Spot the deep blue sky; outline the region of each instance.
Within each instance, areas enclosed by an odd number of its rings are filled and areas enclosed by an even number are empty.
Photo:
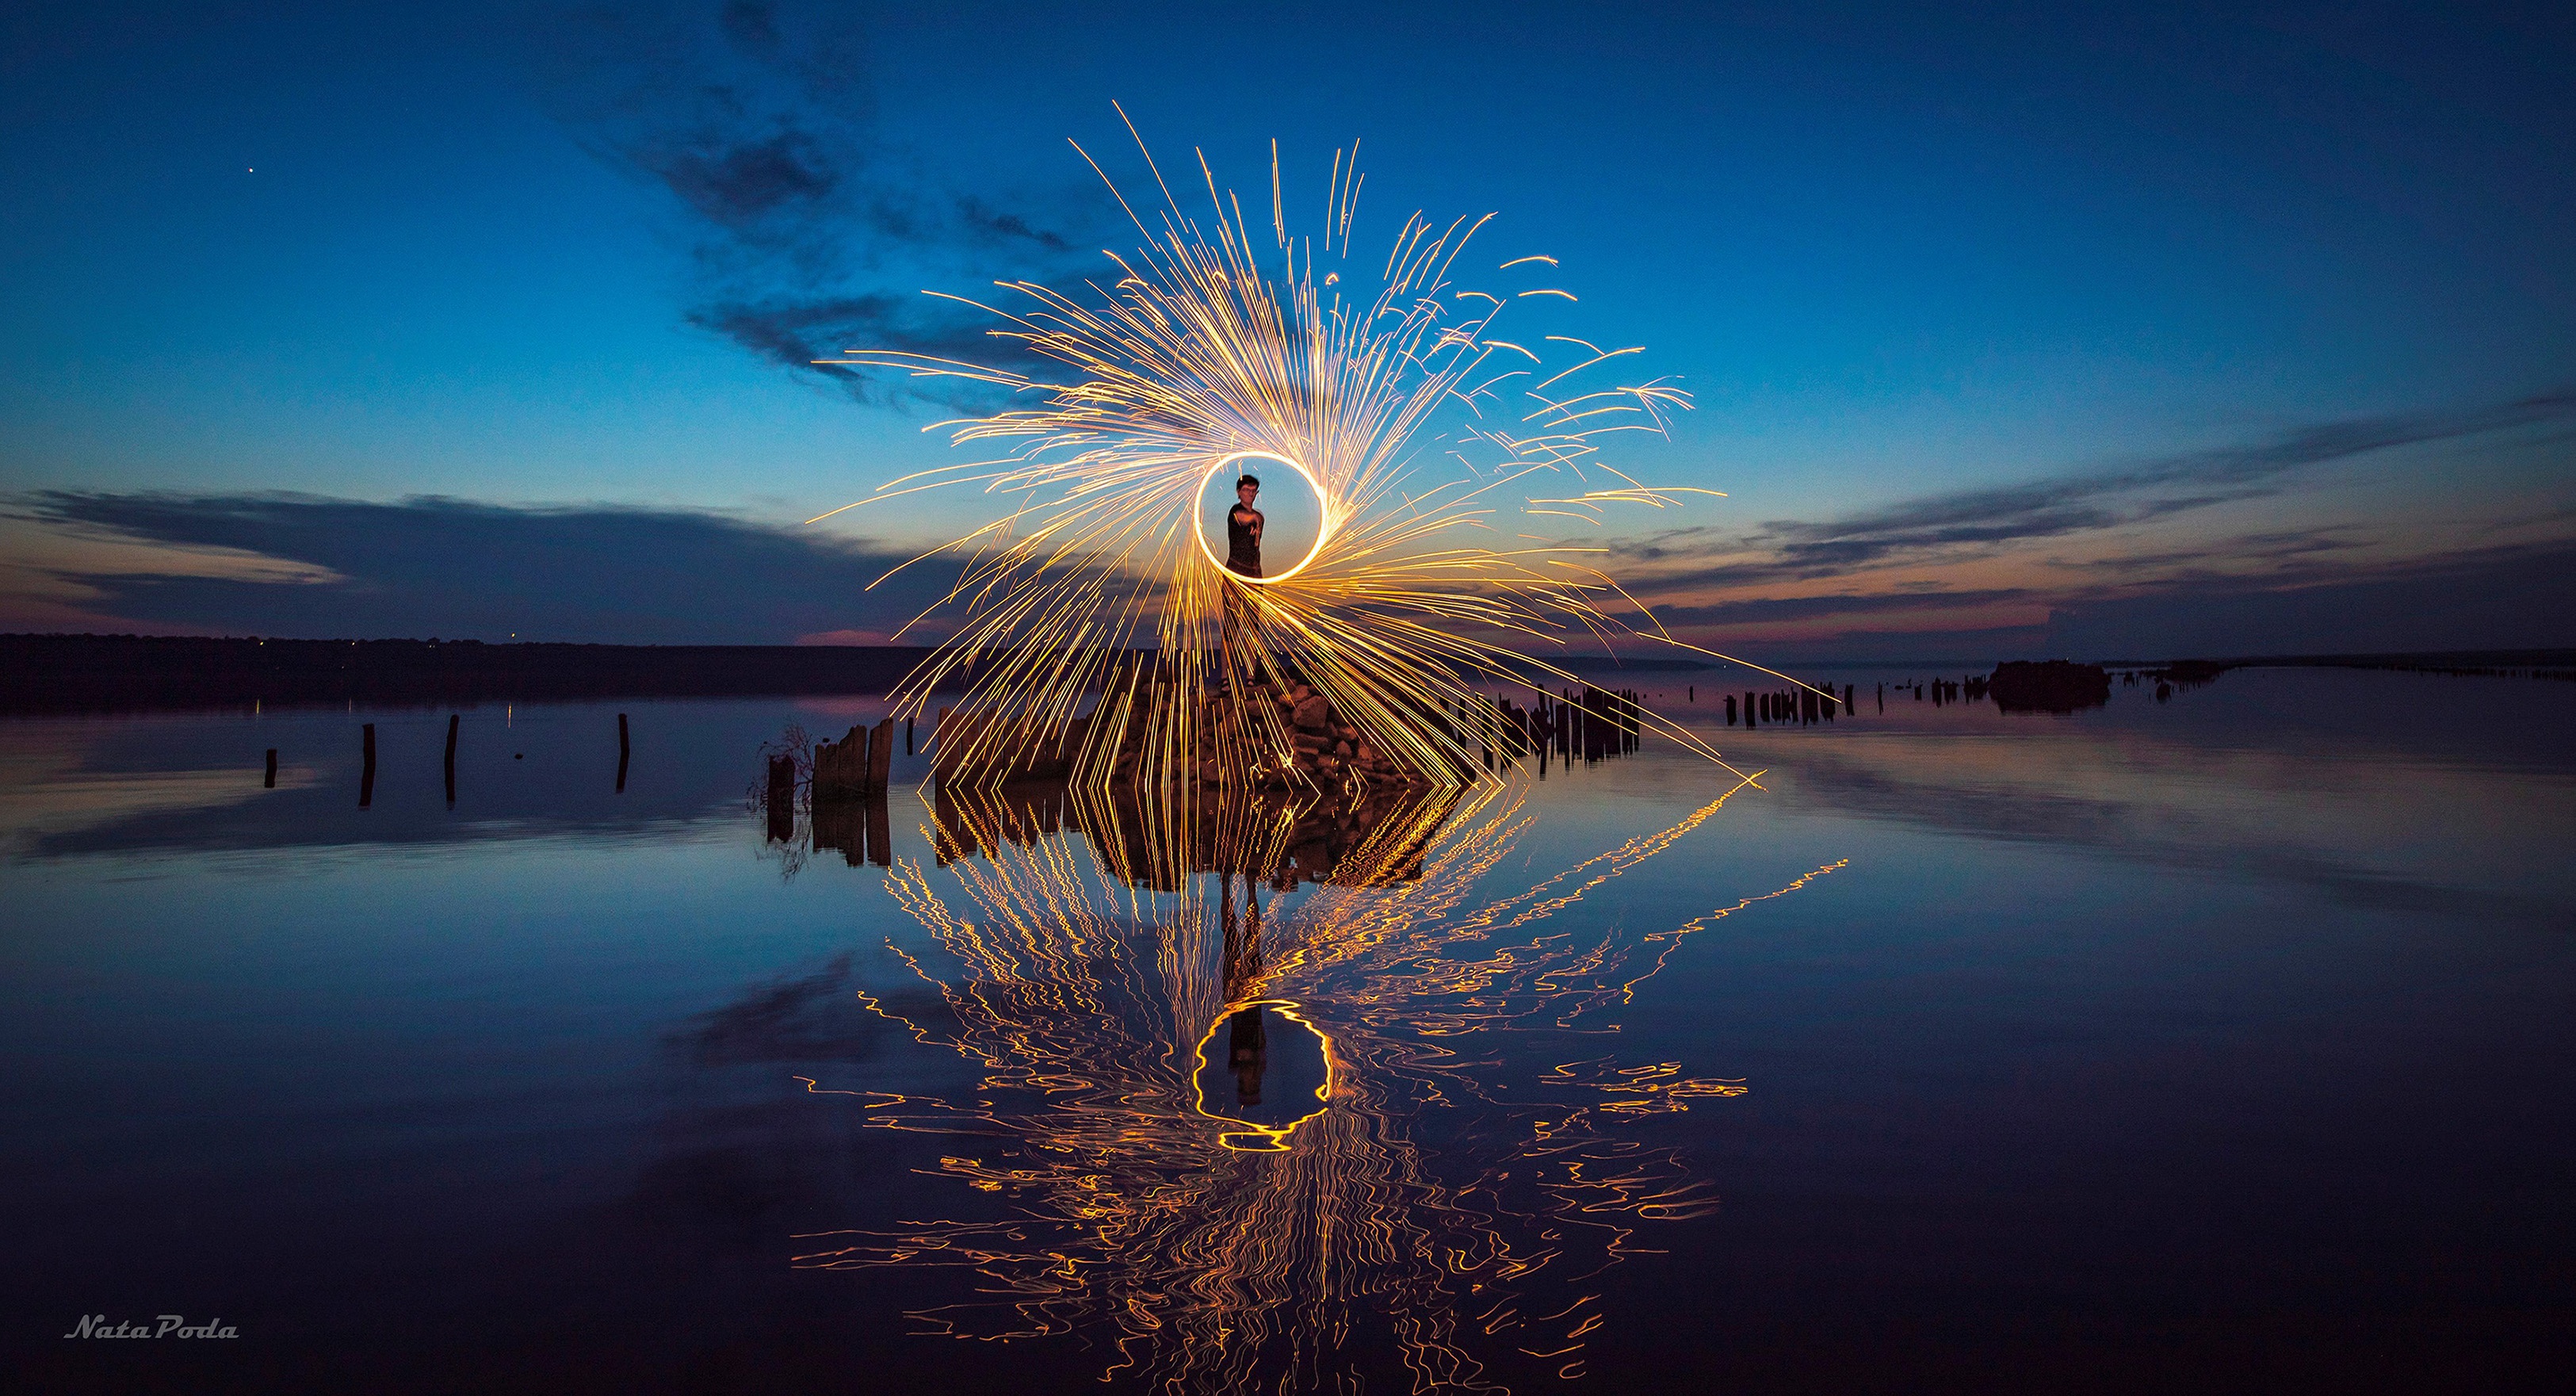
[[[2562,14],[2341,5],[2300,13],[2031,7],[1934,18],[1911,7],[814,7],[708,4],[571,8],[16,7],[1,32],[0,259],[0,627],[766,639],[886,629],[886,603],[854,596],[842,626],[782,605],[755,565],[616,606],[551,613],[543,601],[619,567],[617,536],[755,539],[946,455],[924,405],[782,365],[843,335],[935,342],[953,330],[912,293],[1087,270],[1117,231],[1069,137],[1134,172],[1115,98],[1171,166],[1202,147],[1222,180],[1261,189],[1278,140],[1292,200],[1319,207],[1334,148],[1362,141],[1362,246],[1412,213],[1501,213],[1481,242],[1492,261],[1544,251],[1580,299],[1551,330],[1637,345],[1699,398],[1672,438],[1623,458],[1636,474],[1732,496],[1629,528],[1628,574],[1705,637],[1781,655],[2464,644],[2576,643],[2560,602],[2576,511],[2566,392],[2576,377],[2576,33]],[[963,499],[795,536],[853,566],[975,518]],[[2390,603],[2427,577],[2499,602],[2471,628]],[[528,563],[501,592],[484,564],[503,528]]]

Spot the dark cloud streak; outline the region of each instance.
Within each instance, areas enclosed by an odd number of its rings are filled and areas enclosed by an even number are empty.
[[[2096,532],[2282,493],[2298,472],[2398,447],[2456,440],[2576,419],[2576,389],[2559,389],[2497,405],[2445,413],[2388,414],[2302,428],[2254,445],[2174,455],[2114,470],[2070,474],[2019,485],[1949,492],[1822,521],[1771,521],[1740,535],[1705,527],[1672,530],[1608,544],[1614,555],[1645,562],[1685,564],[1636,582],[1631,589],[1658,595],[1697,589],[1817,581],[1993,548],[2002,544]],[[1711,559],[1699,567],[1686,566],[1694,557]]]
[[[1976,590],[1932,590],[1886,593],[1841,593],[1779,598],[1758,598],[1701,605],[1658,604],[1649,608],[1656,619],[1666,625],[1681,626],[1741,624],[1806,619],[1829,616],[1921,612],[1949,612],[1998,603],[2031,600],[2035,594],[2020,587]]]
[[[593,156],[665,190],[683,214],[692,267],[688,320],[761,358],[868,403],[918,398],[962,407],[957,387],[816,361],[856,348],[918,353],[1026,367],[1017,342],[985,336],[994,319],[963,305],[920,295],[926,284],[981,288],[998,279],[1068,281],[1077,248],[1099,244],[1059,229],[1093,227],[1107,211],[1105,198],[1065,188],[1040,198],[1043,213],[955,190],[880,130],[862,17],[754,0],[730,0],[712,11],[696,6],[598,11],[564,29],[559,87],[566,121]]]
[[[1904,554],[2089,531],[2161,517],[2275,492],[2280,476],[2390,448],[2468,437],[2576,416],[2576,389],[2561,389],[2496,406],[2448,413],[2390,414],[2307,427],[2263,443],[2173,456],[2114,471],[1928,497],[1832,521],[1767,523],[1761,532],[1793,574],[1824,575]],[[2158,492],[2178,488],[2190,493],[2158,498]]]
[[[871,592],[868,587],[909,556],[814,530],[773,526],[700,511],[593,506],[514,507],[435,497],[381,503],[288,494],[197,495],[48,492],[17,500],[22,514],[54,527],[167,544],[229,547],[329,568],[344,581],[294,584],[197,576],[83,575],[81,580],[106,592],[96,607],[144,627],[176,625],[228,633],[311,637],[374,636],[553,639],[624,643],[787,643],[804,635],[843,629],[889,632],[944,595],[949,577],[936,563],[917,564]]]

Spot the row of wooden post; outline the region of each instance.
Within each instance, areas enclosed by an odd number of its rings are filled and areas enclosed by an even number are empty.
[[[362,766],[358,807],[371,807],[377,767],[376,725],[372,723],[362,724]],[[457,799],[456,761],[462,715],[451,714],[448,722],[444,750],[443,770],[446,801],[452,809]],[[620,712],[617,716],[619,757],[615,790],[622,795],[626,787],[631,755],[628,715]],[[265,752],[263,788],[275,789],[277,781],[279,751],[269,747]],[[882,769],[880,765],[879,778],[881,789]]]
[[[1741,720],[1746,728],[1786,724],[1811,725],[1819,721],[1832,722],[1838,711],[1844,715],[1857,715],[1855,686],[1846,684],[1838,697],[1829,686],[1821,690],[1805,687],[1774,692],[1748,691],[1743,694]],[[1738,700],[1731,694],[1724,699],[1725,721],[1731,727],[1739,721]]]
[[[817,743],[812,752],[812,841],[816,852],[839,851],[853,867],[868,863],[891,867],[889,815],[884,796],[889,787],[895,739],[895,720],[889,716],[871,727],[853,725],[841,741]],[[791,755],[770,758],[768,799],[769,837],[776,843],[794,839],[796,761]],[[912,733],[911,721],[905,720],[906,747],[909,752]]]
[[[854,725],[840,742],[817,743],[813,756],[813,796],[818,801],[834,798],[859,797],[883,793],[889,784],[895,720],[888,716],[871,729]]]

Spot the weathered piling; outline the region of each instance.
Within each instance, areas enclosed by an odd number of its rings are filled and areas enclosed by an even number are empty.
[[[893,731],[893,719],[889,717],[880,721],[873,730],[871,738],[868,783],[871,792],[881,796],[889,789]],[[882,820],[881,812],[877,817]]]
[[[264,788],[274,789],[276,784],[278,761],[278,751],[274,748],[266,749]]]
[[[375,781],[377,749],[375,724],[370,723],[362,725],[362,774],[359,807],[366,808],[371,805],[373,785]]]
[[[793,839],[795,814],[796,760],[788,754],[769,757],[767,772],[767,825],[769,838],[776,842],[787,842]]]
[[[813,753],[813,795],[818,806],[825,802],[864,797],[869,791],[871,764],[871,734],[868,728],[853,725],[840,742],[817,743]]]
[[[622,794],[626,786],[631,752],[628,715],[622,712],[617,715],[619,754],[615,788],[616,793]]]
[[[444,750],[443,772],[446,803],[452,808],[456,801],[456,761],[461,715],[451,714],[447,728]]]

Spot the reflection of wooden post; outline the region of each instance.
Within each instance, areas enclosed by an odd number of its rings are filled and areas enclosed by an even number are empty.
[[[893,729],[893,719],[889,717],[882,720],[875,728],[870,749],[870,761],[867,780],[868,790],[881,797],[889,790]]]
[[[444,786],[447,803],[452,808],[456,799],[456,760],[461,714],[451,714],[447,730],[444,753]]]
[[[795,762],[792,756],[781,755],[770,757],[768,767],[768,834],[773,841],[786,842],[793,838],[795,783]]]
[[[266,749],[266,764],[264,788],[275,789],[278,763],[278,753],[276,748]]]
[[[974,851],[973,847],[962,846],[962,840],[968,831],[966,827],[957,817],[950,792],[945,785],[934,786],[933,801],[933,852],[936,863],[942,868]],[[938,735],[934,727],[934,739]]]
[[[826,802],[818,801],[813,808],[811,822],[812,845],[817,852],[841,851],[847,866],[859,867],[866,858],[865,827],[862,807],[844,801]]]
[[[888,802],[881,797],[869,802],[866,808],[868,860],[880,867],[891,867],[891,846]],[[891,738],[891,720],[884,724],[886,737]]]
[[[362,725],[362,775],[359,808],[368,808],[371,804],[372,792],[376,771],[376,732],[374,723]]]

